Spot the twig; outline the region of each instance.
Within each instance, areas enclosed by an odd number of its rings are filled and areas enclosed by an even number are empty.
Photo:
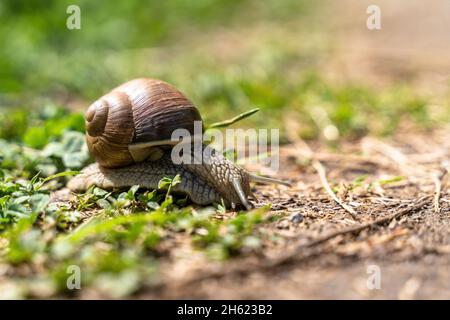
[[[355,210],[338,198],[331,188],[326,177],[326,172],[325,168],[321,163],[320,161],[314,160],[313,159],[312,165],[318,174],[321,182],[326,191],[335,202],[339,204],[342,208],[349,212],[352,217],[356,220],[358,219],[358,214]]]
[[[385,204],[390,202],[393,203],[403,202],[404,203],[409,203],[414,202],[414,200],[400,199],[394,199],[383,197],[368,197],[369,200],[382,203]]]
[[[301,155],[305,157],[309,160],[311,160],[311,165],[316,171],[319,176],[321,182],[326,191],[332,199],[351,215],[354,220],[358,220],[358,213],[352,208],[346,204],[340,199],[337,196],[332,190],[327,180],[325,167],[322,164],[316,157],[314,152],[305,141],[295,134],[293,133],[298,131],[298,123],[292,121],[286,120],[286,126],[289,138],[294,144],[297,155]]]
[[[440,213],[440,205],[439,200],[440,202],[441,186],[441,182],[438,176],[437,175],[433,175],[433,181],[435,185],[434,205],[434,209],[435,213]]]
[[[435,185],[434,205],[434,209],[435,213],[440,213],[441,210],[440,205],[440,197],[442,189],[442,180],[446,174],[447,172],[447,170],[443,170],[438,174],[434,174],[433,177],[433,181]]]

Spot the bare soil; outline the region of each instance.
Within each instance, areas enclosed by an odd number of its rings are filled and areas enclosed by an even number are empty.
[[[399,135],[387,141],[369,138],[339,146],[339,154],[320,144],[307,147],[302,140],[281,149],[281,168],[278,176],[290,179],[295,185],[291,188],[256,185],[255,190],[261,204],[273,203],[271,214],[282,216],[276,221],[259,227],[258,234],[263,236],[263,248],[223,262],[210,262],[201,253],[192,250],[187,235],[177,235],[168,246],[170,254],[161,261],[162,275],[157,284],[137,294],[135,298],[266,299],[446,299],[450,298],[450,201],[447,176],[450,142],[448,131]],[[380,289],[370,289],[367,285],[372,264],[380,268]],[[352,214],[331,198],[330,194],[325,191],[323,183],[329,183],[338,199]],[[317,162],[326,172],[326,181],[321,181],[317,171]],[[368,175],[362,183],[354,180],[363,175]],[[90,292],[88,297],[95,297],[99,294]],[[307,160],[304,155],[312,151]]]

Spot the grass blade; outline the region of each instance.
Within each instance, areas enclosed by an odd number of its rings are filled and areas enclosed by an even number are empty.
[[[235,123],[252,115],[260,110],[259,108],[255,108],[240,114],[235,117],[231,119],[226,120],[219,122],[214,123],[208,126],[207,129],[218,128],[226,127],[231,125]]]

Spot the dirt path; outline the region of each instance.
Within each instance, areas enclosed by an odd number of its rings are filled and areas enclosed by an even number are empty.
[[[450,143],[449,136],[443,131],[427,135],[401,135],[389,141],[366,138],[354,143],[341,146],[342,153],[334,153],[321,146],[312,146],[312,158],[326,169],[326,177],[340,201],[356,212],[355,218],[325,192],[317,173],[305,160],[304,146],[299,142],[281,149],[282,161],[280,176],[296,180],[292,189],[275,190],[270,187],[256,187],[256,194],[262,203],[273,202],[272,215],[280,215],[281,220],[261,226],[258,231],[263,237],[263,249],[255,253],[249,253],[224,263],[207,261],[187,245],[174,247],[169,259],[161,262],[163,273],[160,284],[138,294],[137,298],[194,298],[301,299],[390,298],[410,299],[415,298],[450,299],[450,206],[447,174]],[[366,284],[375,267],[380,273],[380,289],[370,289]],[[371,225],[356,232],[338,233],[354,229],[365,224]],[[440,188],[439,198],[435,195]],[[180,238],[178,244],[185,243]]]
[[[345,80],[360,81],[375,86],[398,85],[405,83],[412,85],[421,90],[434,94],[448,92],[448,85],[450,78],[450,2],[443,0],[422,1],[418,0],[399,0],[395,1],[383,0],[376,1],[364,0],[347,0],[330,3],[330,10],[333,14],[330,40],[334,43],[335,50],[325,69],[331,77],[337,80]],[[369,30],[366,26],[366,21],[369,16],[366,12],[368,5],[378,5],[381,13],[381,30]]]

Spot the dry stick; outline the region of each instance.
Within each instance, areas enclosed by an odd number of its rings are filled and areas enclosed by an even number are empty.
[[[433,175],[433,181],[435,185],[434,205],[434,209],[435,213],[440,213],[440,205],[439,200],[440,202],[441,186],[441,182],[438,176],[439,175]]]
[[[326,172],[325,168],[319,161],[315,160],[312,163],[313,168],[314,168],[319,176],[321,182],[326,191],[335,202],[336,202],[343,208],[356,220],[358,219],[358,215],[356,211],[352,208],[346,204],[340,199],[337,196],[333,191],[330,186],[326,177]]]
[[[340,205],[343,209],[350,213],[350,214],[354,220],[358,220],[358,213],[352,208],[346,204],[340,199],[337,196],[332,190],[330,186],[326,177],[326,172],[325,168],[320,161],[316,159],[314,153],[307,143],[303,140],[296,136],[291,137],[291,139],[295,144],[297,150],[303,150],[303,154],[309,159],[312,159],[312,166],[316,171],[319,177],[322,184],[326,191],[334,201]]]

